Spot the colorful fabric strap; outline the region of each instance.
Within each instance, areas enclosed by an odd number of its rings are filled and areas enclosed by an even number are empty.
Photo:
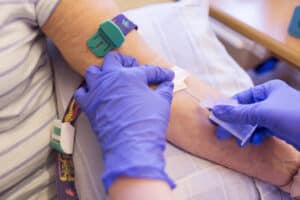
[[[62,154],[64,153],[57,152],[56,171],[56,177],[55,175],[56,180],[58,199],[59,200],[77,200],[79,199],[76,191],[75,184],[75,175],[74,166],[73,162],[72,155]],[[80,113],[80,108],[76,101],[74,97],[72,97],[69,103],[66,111],[63,118],[62,122],[67,122],[74,126],[75,123]],[[86,84],[85,83],[85,82],[82,82],[78,88]]]
[[[138,26],[128,19],[124,14],[121,14],[112,19],[113,22],[118,25],[118,26],[121,30],[125,36],[131,31],[134,29],[137,30],[138,28]]]

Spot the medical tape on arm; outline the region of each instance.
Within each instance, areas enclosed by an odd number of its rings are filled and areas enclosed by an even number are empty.
[[[173,93],[175,94],[176,92],[183,91],[190,96],[198,103],[201,100],[189,90],[185,82],[185,80],[191,75],[187,71],[177,66],[175,66],[170,69],[173,70],[175,74],[173,82],[174,84],[174,89]]]
[[[189,75],[189,73],[183,69],[177,66],[175,66],[170,69],[173,70],[175,75],[174,78],[173,82],[174,84],[174,90],[173,92],[175,93],[179,91],[183,90],[187,88],[187,86],[185,82],[185,81]]]

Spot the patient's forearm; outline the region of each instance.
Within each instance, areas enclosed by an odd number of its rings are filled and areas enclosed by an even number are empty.
[[[175,94],[172,107],[171,120],[169,124],[168,137],[169,141],[191,153],[198,156],[215,162],[232,169],[260,179],[279,186],[284,185],[289,182],[300,166],[299,153],[294,148],[283,142],[274,138],[268,138],[262,145],[253,147],[251,144],[241,149],[237,144],[235,139],[224,141],[218,141],[215,135],[215,127],[209,122],[207,111],[199,108],[199,103],[187,93],[182,91]],[[190,77],[187,81],[190,91],[200,99],[205,98],[208,94],[213,95],[213,90],[194,77]]]
[[[218,163],[233,169],[269,182],[278,185],[282,185],[288,182],[299,166],[299,153],[288,145],[273,138],[268,139],[264,144],[258,147],[249,146],[242,149],[237,146],[233,140],[222,142],[216,140],[214,133],[214,127],[208,120],[208,114],[206,111],[199,109],[198,104],[193,97],[182,91],[175,94],[172,107],[171,119],[168,132],[168,140],[180,147],[196,155]],[[86,40],[95,32],[102,21],[113,18],[119,11],[117,7],[112,1],[106,0],[76,0],[76,2],[71,0],[61,0],[61,2],[48,22],[43,28],[44,32],[52,39],[70,65],[78,72],[83,74],[86,67],[92,64],[100,64],[102,60],[94,56],[88,49],[86,45]],[[126,37],[126,41],[120,50],[123,53],[136,57],[140,63],[155,64],[164,67],[172,66],[163,59],[152,49],[147,45],[135,30]],[[190,90],[201,99],[210,93],[218,95],[215,91],[196,78],[190,77],[187,81]]]

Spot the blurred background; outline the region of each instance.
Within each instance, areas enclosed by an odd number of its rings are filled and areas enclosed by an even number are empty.
[[[279,58],[264,46],[246,37],[245,35],[238,32],[213,17],[210,17],[211,26],[218,38],[223,44],[229,53],[250,76],[255,84],[259,84],[272,79],[279,79],[283,80],[295,88],[300,89],[300,68]],[[274,11],[267,5],[272,4],[279,8],[287,1],[283,0],[262,0],[245,1],[241,2],[229,0],[211,0],[211,4],[215,6],[219,4],[225,5],[224,2],[233,4],[240,7],[240,3],[245,9],[247,5],[252,8],[256,6],[265,6],[260,9],[266,9],[272,13]],[[173,2],[176,0],[116,0],[122,10],[126,10],[155,3]],[[278,15],[276,16],[276,20],[283,24],[285,29],[287,29],[286,24],[289,22],[290,16],[281,20],[282,16]],[[300,3],[300,1],[296,0],[297,1],[289,1],[289,3]],[[288,7],[282,9],[282,13],[287,11],[283,9],[291,9]],[[267,16],[264,12],[262,16],[263,17]],[[281,28],[279,23],[277,29]],[[286,15],[290,15],[288,11]],[[288,31],[286,30],[279,30],[282,31]],[[251,14],[257,14],[252,12]],[[251,2],[251,4],[246,2]],[[256,4],[255,2],[260,2]]]

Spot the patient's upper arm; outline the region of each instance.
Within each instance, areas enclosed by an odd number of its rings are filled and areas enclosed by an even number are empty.
[[[99,26],[103,21],[108,20],[119,14],[120,11],[114,1],[110,0],[61,0],[59,4],[47,22],[42,28],[46,35],[51,38],[66,60],[74,70],[83,75],[86,67],[95,64],[102,64],[102,59],[95,56],[87,47],[86,42],[97,30]],[[147,45],[137,31],[133,30],[126,36],[126,40],[119,51],[125,54],[133,56],[142,64],[158,64],[165,67],[170,67],[170,64],[166,62],[163,58]]]

